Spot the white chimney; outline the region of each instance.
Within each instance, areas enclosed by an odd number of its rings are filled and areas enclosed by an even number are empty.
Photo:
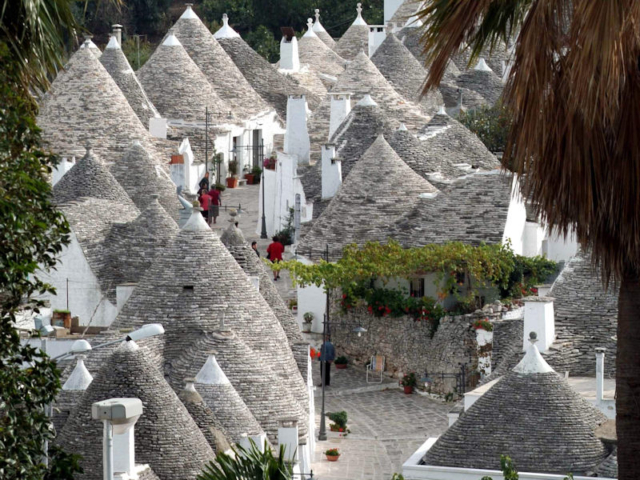
[[[288,97],[287,112],[287,121],[284,145],[284,153],[291,155],[296,156],[298,160],[298,164],[309,164],[310,152],[310,140],[307,125],[307,104],[305,95],[291,95]]]
[[[135,398],[115,398],[94,403],[92,407],[92,418],[104,422],[103,468],[105,480],[113,480],[115,473],[135,478],[135,459],[134,426],[143,411],[142,400]]]
[[[546,352],[555,340],[555,328],[553,298],[547,297],[529,296],[524,299],[524,325],[523,350],[527,350],[529,343],[528,336],[530,332],[535,332],[539,341],[538,348],[541,353]]]
[[[351,93],[335,93],[329,93],[331,101],[330,104],[330,115],[329,140],[351,111]]]
[[[604,398],[604,363],[606,348],[598,347],[594,350],[596,350],[596,399],[598,404],[602,402]]]
[[[239,444],[241,447],[247,451],[251,451],[251,443],[252,441],[260,452],[264,452],[265,443],[266,439],[266,434],[251,435],[250,436],[244,432],[241,436]]]
[[[115,25],[112,25],[112,33],[118,42],[119,45],[122,45],[122,25],[117,24],[113,24]]]
[[[278,435],[278,448],[284,447],[284,460],[291,463],[297,463],[298,437],[298,420],[295,418],[284,418],[279,420]]]
[[[375,53],[379,46],[383,43],[386,38],[387,34],[385,26],[376,25],[372,26],[369,26],[368,55],[370,58]]]
[[[134,290],[137,285],[136,283],[127,283],[121,284],[116,286],[116,292],[117,312],[119,313],[122,309],[125,304],[130,297]]]
[[[342,182],[341,161],[335,157],[336,153],[335,145],[331,144],[322,145],[321,168],[322,196],[322,200],[333,198],[336,194],[340,187]]]
[[[156,138],[165,139],[167,138],[167,119],[163,118],[149,117],[149,131],[152,136]]]
[[[298,72],[300,69],[299,53],[298,48],[298,43],[297,39],[294,35],[290,37],[283,35],[280,46],[280,64],[279,69],[288,71],[289,72]]]

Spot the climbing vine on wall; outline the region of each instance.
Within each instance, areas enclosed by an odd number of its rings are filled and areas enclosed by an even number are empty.
[[[311,265],[293,260],[270,266],[275,270],[288,269],[295,285],[305,286],[314,285],[331,289],[340,288],[346,293],[362,283],[378,279],[385,281],[396,278],[407,278],[435,273],[435,281],[441,299],[455,291],[464,278],[467,296],[474,297],[480,287],[494,286],[499,288],[504,297],[517,297],[530,293],[523,287],[538,283],[557,268],[557,264],[542,257],[526,258],[514,254],[509,245],[486,245],[474,246],[456,242],[405,249],[397,242],[391,241],[385,245],[371,241],[361,247],[353,244],[344,248],[342,258],[336,262],[321,261]]]

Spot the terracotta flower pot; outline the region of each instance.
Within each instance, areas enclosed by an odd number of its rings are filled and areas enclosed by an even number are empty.
[[[413,392],[413,388],[415,387],[409,386],[404,386],[404,393],[407,394],[412,394]]]
[[[238,184],[238,179],[234,177],[229,177],[226,179],[227,187],[230,188],[236,188]]]
[[[252,185],[254,184],[254,175],[252,174],[245,174],[245,178],[247,179],[247,184]]]
[[[331,462],[337,462],[339,459],[340,455],[336,455],[334,456],[330,455],[326,455],[327,460]]]
[[[337,370],[338,369],[345,369],[347,368],[347,364],[335,364]]]

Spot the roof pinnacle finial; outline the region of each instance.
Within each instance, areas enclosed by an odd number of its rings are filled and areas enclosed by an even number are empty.
[[[356,9],[358,13],[358,16],[361,16],[363,8],[362,10],[362,3],[358,3],[357,5],[357,9]]]
[[[532,331],[529,335],[529,342],[533,345],[539,341],[537,337],[537,336],[536,332]]]
[[[309,31],[312,30],[313,26],[313,20],[312,18],[308,18],[307,21],[307,27]]]
[[[320,21],[319,20],[320,15],[320,11],[319,9],[315,9],[315,12],[316,22]]]
[[[225,12],[222,17],[223,24],[224,26],[228,26],[229,18],[227,14]]]

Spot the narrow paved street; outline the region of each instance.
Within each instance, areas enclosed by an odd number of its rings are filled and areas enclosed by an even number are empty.
[[[385,378],[382,385],[367,384],[365,370],[351,366],[345,370],[332,369],[332,385],[326,389],[325,408],[326,412],[346,411],[348,415],[348,426],[351,432],[345,439],[337,433],[329,432],[327,441],[316,443],[315,461],[312,466],[314,477],[323,480],[390,480],[394,473],[400,473],[402,464],[428,437],[440,435],[448,425],[447,412],[451,409],[451,405],[415,394],[405,395],[394,379]],[[271,240],[260,239],[257,233],[259,185],[226,190],[223,195],[224,205],[242,205],[242,213],[239,220],[239,226],[248,242],[258,241],[259,251],[264,255]],[[289,277],[286,273],[276,285],[284,299],[292,298],[294,294]],[[342,454],[338,462],[333,463],[326,460],[323,452],[330,448],[338,448]],[[320,423],[321,401],[321,389],[316,387],[315,397],[316,407],[316,435]],[[228,215],[223,211],[214,228],[219,231],[228,226]],[[320,385],[319,368],[316,363],[313,367],[314,385]],[[308,335],[308,341],[317,348],[320,342],[319,335]],[[327,430],[330,422],[327,418]]]

